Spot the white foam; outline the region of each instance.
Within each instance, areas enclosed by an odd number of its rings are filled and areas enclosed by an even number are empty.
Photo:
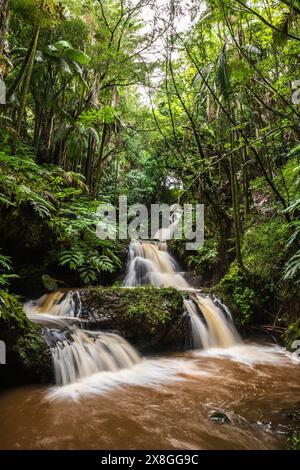
[[[188,380],[192,377],[196,379],[203,377],[216,377],[217,370],[221,370],[220,365],[210,363],[206,365],[205,358],[211,358],[228,359],[253,368],[257,365],[264,364],[278,366],[290,366],[294,364],[300,364],[300,360],[284,349],[274,345],[268,346],[264,346],[256,344],[248,344],[244,345],[238,345],[228,348],[211,348],[207,350],[189,352],[185,359],[172,358],[154,359],[145,359],[140,362],[129,369],[124,369],[114,372],[104,372],[98,373],[62,387],[52,387],[46,397],[51,400],[62,399],[78,399],[83,395],[90,395],[88,394],[100,395],[125,386],[158,387],[167,383],[173,383]],[[202,357],[204,361],[199,361]]]
[[[248,366],[251,366],[261,364],[290,366],[292,363],[296,364],[300,364],[300,359],[296,355],[277,345],[270,345],[266,346],[252,343],[254,344],[240,344],[232,346],[228,348],[212,348],[205,350],[201,350],[193,351],[193,356],[198,357],[217,357],[228,358],[233,361],[242,363]]]
[[[181,374],[200,375],[204,376],[211,375],[206,371],[202,371],[198,368],[195,360],[165,359],[157,359],[148,360],[146,359],[129,369],[123,369],[116,372],[103,372],[84,378],[77,382],[61,387],[53,387],[48,394],[48,398],[53,399],[61,399],[68,398],[77,399],[82,395],[91,394],[95,394],[99,395],[120,387],[128,385],[135,386],[156,387],[163,384],[186,380]]]

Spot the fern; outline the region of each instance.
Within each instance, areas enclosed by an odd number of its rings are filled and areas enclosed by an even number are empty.
[[[45,197],[28,187],[22,184],[17,188],[16,193],[16,198],[17,202],[25,202],[29,203],[38,214],[41,217],[49,216],[54,209],[55,209],[52,203],[48,201]]]
[[[8,256],[7,256],[0,254],[0,270],[11,270],[11,258]]]
[[[285,263],[283,279],[285,280],[292,279],[296,280],[299,279],[300,271],[300,249],[298,249],[294,255]],[[300,220],[296,219],[289,224],[293,231],[292,234],[287,243],[287,246],[292,246],[298,242],[300,235]],[[300,209],[300,198],[297,198],[284,212],[290,213],[294,213],[296,211]]]
[[[102,256],[101,255],[96,263],[96,266],[98,266],[100,271],[107,272],[111,272],[111,273],[115,271],[115,266],[111,260],[107,256],[103,255]]]
[[[3,287],[9,285],[11,279],[19,277],[17,275],[13,274],[8,274],[7,272],[11,271],[12,268],[11,259],[9,256],[2,255],[0,252],[0,286]]]
[[[95,233],[99,217],[97,211],[100,201],[90,200],[87,196],[87,189],[83,176],[71,171],[67,171],[53,165],[38,165],[27,147],[24,145],[18,150],[16,155],[12,157],[4,152],[0,152],[0,204],[7,207],[20,207],[28,204],[41,218],[46,219],[46,223],[56,236],[59,245],[57,257],[58,264],[65,267],[71,271],[77,272],[84,284],[97,282],[101,274],[105,272],[113,272],[122,265],[119,255],[120,249],[120,242],[108,240],[100,240]],[[6,284],[12,275],[4,271],[1,282]]]
[[[86,285],[97,281],[97,274],[95,270],[91,267],[87,267],[80,268],[79,273],[81,278]]]
[[[81,267],[83,263],[85,258],[84,256],[84,252],[83,252],[79,250],[66,250],[68,251],[64,251],[59,254],[59,262],[61,266],[63,266],[68,265],[68,267],[72,270],[76,270],[80,265]]]
[[[296,254],[291,257],[285,265],[283,279],[286,280],[291,279],[295,279],[299,278],[300,272],[300,248],[296,253]]]
[[[85,284],[96,282],[100,274],[104,272],[113,273],[121,264],[120,260],[115,254],[113,257],[109,257],[103,254],[100,254],[98,250],[92,248],[87,245],[80,246],[76,246],[69,250],[65,250],[59,253],[58,257],[60,266],[67,266],[70,270],[78,272],[81,278]]]

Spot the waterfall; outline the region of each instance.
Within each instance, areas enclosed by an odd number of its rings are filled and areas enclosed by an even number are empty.
[[[192,345],[193,349],[201,349],[199,348],[207,349],[213,345],[206,325],[200,318],[198,314],[196,305],[190,300],[184,299],[184,306],[188,314],[191,322],[192,340]]]
[[[67,292],[56,291],[42,297],[36,301],[25,304],[24,309],[29,319],[41,325],[44,329],[45,339],[51,350],[54,368],[55,380],[57,385],[65,385],[79,381],[85,377],[102,372],[112,372],[127,368],[131,368],[141,360],[137,351],[123,338],[115,334],[100,332],[94,332],[82,329],[85,325],[81,316],[81,303],[79,291]]]
[[[35,302],[36,312],[41,314],[48,313],[55,316],[64,317],[80,317],[81,313],[81,301],[80,296],[78,291],[65,291],[67,292],[60,291],[56,291],[49,294],[43,296]]]
[[[126,340],[117,335],[100,333],[92,335],[79,329],[74,329],[69,340],[58,342],[52,350],[55,374],[57,384],[62,385],[75,382],[82,378],[101,372],[109,371],[113,372],[125,368],[130,368],[140,360],[138,353],[132,348]]]
[[[191,287],[181,274],[177,270],[176,262],[168,252],[166,243],[162,242],[158,243],[141,241],[131,241],[129,249],[129,258],[127,268],[127,272],[124,283],[124,287],[131,287],[148,284],[164,287],[171,287],[188,292],[190,299],[184,301],[184,307],[188,314],[190,319],[192,334],[192,345],[194,349],[202,348],[206,349],[210,347],[229,347],[241,341],[238,333],[234,326],[229,310],[217,299],[212,300],[209,296],[200,293]]]
[[[123,285],[127,287],[132,287],[149,284],[157,286],[171,287],[175,287],[179,289],[189,289],[189,285],[186,281],[180,274],[176,272],[176,264],[174,259],[168,254],[166,243],[157,243],[132,241],[129,248],[129,257],[126,277]]]
[[[43,327],[45,339],[51,350],[54,367],[56,383],[60,385],[65,385],[79,381],[85,377],[102,372],[112,372],[127,368],[131,368],[141,360],[137,351],[123,338],[115,334],[87,331],[85,321],[82,317],[82,309],[79,291],[55,291],[42,297],[36,301],[32,301],[25,304],[24,308],[29,318]],[[191,345],[193,349],[207,349],[211,347],[229,347],[241,341],[232,321],[230,312],[218,299],[202,294],[197,290],[192,288],[179,271],[175,261],[169,253],[165,242],[150,242],[132,241],[129,248],[129,254],[126,277],[124,281],[124,287],[132,287],[144,285],[154,285],[160,287],[173,287],[188,293],[190,299],[184,299],[183,303],[190,320],[191,330]]]

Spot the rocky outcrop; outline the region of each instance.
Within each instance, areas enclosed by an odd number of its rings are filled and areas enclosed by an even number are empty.
[[[183,294],[174,289],[149,287],[129,288],[113,287],[109,288],[101,287],[90,287],[71,292],[70,300],[74,301],[75,309],[74,313],[82,318],[82,328],[95,331],[99,330],[116,333],[125,338],[141,352],[146,353],[167,350],[183,349],[189,345],[189,319],[183,308]],[[2,350],[5,343],[6,351],[6,364],[0,364],[0,387],[14,384],[40,382],[45,383],[52,381],[52,360],[50,351],[45,341],[42,328],[28,320],[17,297],[5,291],[0,291],[0,337]],[[58,302],[66,298],[64,293]]]
[[[168,288],[143,287],[133,288],[113,288],[96,288],[80,289],[81,307],[81,316],[88,321],[87,328],[93,330],[104,330],[116,333],[124,337],[142,352],[155,351],[155,350],[184,348],[187,344],[189,333],[189,320],[183,309],[183,294],[174,289]]]
[[[4,291],[0,291],[0,329],[1,351],[1,362],[6,362],[0,365],[0,386],[22,383],[43,382],[50,382],[52,375],[52,370],[51,355],[45,343],[41,328],[28,320],[23,310],[22,305],[15,296]]]

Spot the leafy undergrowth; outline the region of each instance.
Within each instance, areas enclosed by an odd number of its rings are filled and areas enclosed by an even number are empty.
[[[294,413],[293,414],[293,431],[289,437],[288,440],[288,448],[291,450],[300,450],[300,410],[299,410]]]
[[[0,384],[5,384],[34,381],[48,381],[51,377],[51,362],[43,336],[40,327],[30,322],[27,318],[23,310],[22,305],[16,297],[4,290],[0,290],[0,322],[1,340],[6,344],[6,366],[1,366],[0,373]]]
[[[291,234],[291,227],[280,215],[274,216],[268,220],[262,220],[250,225],[244,234],[242,246],[242,254],[245,269],[240,268],[235,260],[231,265],[228,271],[217,286],[217,290],[234,312],[236,317],[241,325],[268,325],[275,332],[284,332],[282,338],[286,345],[291,347],[293,341],[300,338],[298,315],[300,301],[299,296],[299,283],[298,276],[287,276],[287,269],[291,254],[291,247],[287,242]]]
[[[51,254],[55,259],[56,264],[76,273],[84,285],[96,283],[103,273],[113,273],[122,266],[121,260],[124,250],[122,244],[116,241],[108,240],[100,240],[96,235],[96,229],[99,219],[97,215],[97,209],[100,203],[107,202],[92,200],[84,183],[82,175],[69,171],[64,171],[61,167],[52,165],[40,165],[35,162],[30,150],[23,145],[17,154],[12,157],[4,152],[0,152],[0,198],[1,210],[5,215],[6,219],[23,213],[27,217],[28,231],[23,235],[26,237],[35,222],[38,227],[33,237],[42,237],[38,232],[40,227],[46,227],[49,232],[55,239],[55,249]],[[4,285],[15,275],[11,273],[11,265],[14,260],[1,253],[0,262],[0,284]],[[34,240],[29,240],[26,245],[34,245]],[[15,225],[19,224],[17,217]],[[20,239],[22,244],[22,233]]]

